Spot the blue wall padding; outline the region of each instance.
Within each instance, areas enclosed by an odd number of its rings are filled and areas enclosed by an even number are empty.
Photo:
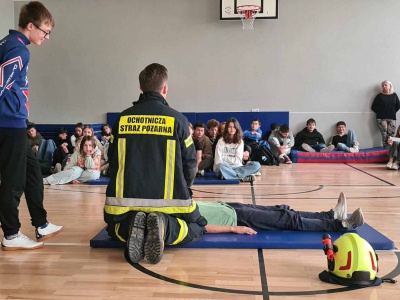
[[[203,185],[213,185],[220,184],[218,185],[225,184],[239,184],[240,180],[239,179],[235,180],[222,180],[217,177],[214,172],[208,172],[210,173],[205,173],[205,177],[196,177],[194,183],[194,184]],[[110,178],[111,177],[103,176],[99,176],[101,177],[97,180],[92,180],[87,183],[90,185],[108,185]]]
[[[35,127],[38,132],[45,138],[43,139],[53,139],[55,142],[58,138],[58,130],[60,127],[64,127],[68,132],[68,138],[75,133],[75,124],[35,124]],[[84,125],[88,125],[92,126],[96,137],[100,138],[101,136],[101,129],[103,125],[104,124],[86,124]]]
[[[292,162],[297,163],[380,163],[388,161],[388,153],[387,148],[381,147],[377,147],[375,148],[362,149],[357,153],[352,153],[341,151],[335,151],[327,153],[322,153],[318,152],[312,153],[303,151],[293,150],[291,151],[290,155]]]
[[[169,246],[169,247],[188,248],[217,248],[240,249],[323,249],[322,237],[325,232],[307,231],[259,231],[257,235],[242,235],[229,233],[219,234],[206,234],[201,241],[186,245]],[[375,250],[394,250],[394,242],[367,224],[366,223],[355,232],[368,241]],[[111,239],[107,233],[106,228],[103,228],[90,242],[90,246],[94,248],[120,248],[125,247],[125,243]],[[333,241],[346,232],[329,232]]]
[[[263,134],[270,130],[270,125],[273,123],[283,124],[285,123],[289,125],[289,112],[284,111],[280,112],[268,112],[262,111],[264,112],[206,112],[198,113],[188,112],[183,113],[187,118],[193,125],[197,122],[202,122],[206,124],[208,120],[212,119],[216,119],[220,122],[224,122],[229,118],[234,117],[238,120],[243,130],[250,129],[250,127],[252,120],[258,118],[261,122],[261,127]],[[113,126],[117,119],[120,113],[107,113],[107,123]]]

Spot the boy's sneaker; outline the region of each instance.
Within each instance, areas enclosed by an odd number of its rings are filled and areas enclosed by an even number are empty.
[[[205,171],[203,170],[199,170],[196,175],[196,177],[204,177]]]
[[[21,250],[30,250],[37,249],[43,247],[43,243],[41,242],[36,242],[32,240],[23,234],[19,231],[16,235],[13,236],[8,239],[5,237],[3,237],[2,244],[2,250],[6,251]]]
[[[359,148],[357,147],[358,148],[354,147],[350,147],[352,148],[349,148],[349,152],[352,153],[358,153],[359,152]]]
[[[347,202],[346,197],[343,192],[341,192],[336,206],[332,209],[334,213],[334,219],[341,220],[343,220],[347,218]]]
[[[147,234],[144,249],[146,259],[151,263],[156,264],[162,260],[164,247],[165,230],[165,223],[163,214],[158,212],[154,213],[150,213],[147,217]]]
[[[292,162],[289,157],[286,157],[284,163],[287,164],[292,164]]]
[[[334,145],[330,145],[320,150],[321,153],[327,153],[332,152],[335,148],[335,146]]]
[[[317,152],[314,150],[316,149],[314,149],[309,145],[305,143],[304,142],[301,146],[305,151],[313,153]]]
[[[143,212],[138,212],[132,216],[130,226],[129,236],[127,242],[127,250],[130,258],[133,263],[138,263],[143,260],[145,255],[144,250],[145,240],[146,218],[146,214]]]
[[[283,155],[280,155],[278,159],[278,160],[280,164],[284,163],[285,159]]]
[[[393,162],[391,169],[394,170],[398,170],[399,168],[399,166],[397,162]]]
[[[253,174],[246,176],[241,179],[242,182],[250,182],[255,181],[255,175]]]
[[[257,171],[259,172],[254,173],[255,176],[261,176],[262,175],[261,172]]]
[[[349,230],[354,230],[364,224],[364,216],[362,211],[361,208],[357,208],[349,218],[342,220],[342,225]]]
[[[386,168],[390,170],[391,169],[392,169],[393,162],[392,164],[392,162],[388,162],[386,165]]]
[[[57,234],[62,230],[63,226],[61,226],[55,225],[49,222],[43,226],[39,227],[37,227],[35,231],[36,235],[37,241],[42,241],[47,240],[47,239],[52,237]]]

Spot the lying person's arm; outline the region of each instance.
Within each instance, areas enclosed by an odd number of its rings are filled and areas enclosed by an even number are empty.
[[[257,234],[257,232],[250,228],[245,226],[222,226],[210,224],[208,224],[205,226],[207,233],[229,233],[244,234],[253,235]]]

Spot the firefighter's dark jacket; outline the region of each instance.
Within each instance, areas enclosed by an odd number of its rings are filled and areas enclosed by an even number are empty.
[[[167,101],[158,93],[146,92],[141,94],[139,100],[133,103],[134,105],[122,112],[113,129],[114,138],[111,142],[108,151],[110,175],[110,182],[107,188],[104,212],[104,218],[107,223],[122,222],[129,211],[137,211],[152,212],[157,211],[176,216],[190,222],[195,222],[199,215],[196,203],[192,200],[187,182],[192,179],[186,178],[190,174],[189,170],[196,170],[196,151],[190,134],[186,117],[168,106]]]

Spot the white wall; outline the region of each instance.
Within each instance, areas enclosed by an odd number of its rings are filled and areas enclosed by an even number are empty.
[[[0,39],[1,39],[9,33],[9,29],[15,29],[14,24],[14,5],[12,0],[0,0]]]
[[[163,63],[169,70],[169,101],[171,106],[181,111],[248,111],[252,108],[268,111],[290,111],[290,124],[295,133],[302,128],[309,117],[317,119],[317,127],[327,139],[332,133],[333,125],[341,119],[357,132],[362,148],[380,144],[378,129],[370,107],[383,79],[390,79],[400,89],[400,42],[397,30],[400,26],[400,20],[397,13],[400,9],[400,0],[279,0],[279,20],[256,20],[254,31],[243,32],[240,21],[219,21],[219,0],[112,0],[71,0],[65,1],[43,0],[57,21],[50,40],[40,47],[31,46],[32,57],[29,71],[31,119],[38,123],[104,122],[106,112],[121,111],[137,99],[139,91],[137,79],[139,72],[147,65],[153,62]],[[18,15],[21,2],[15,2],[15,14]]]

